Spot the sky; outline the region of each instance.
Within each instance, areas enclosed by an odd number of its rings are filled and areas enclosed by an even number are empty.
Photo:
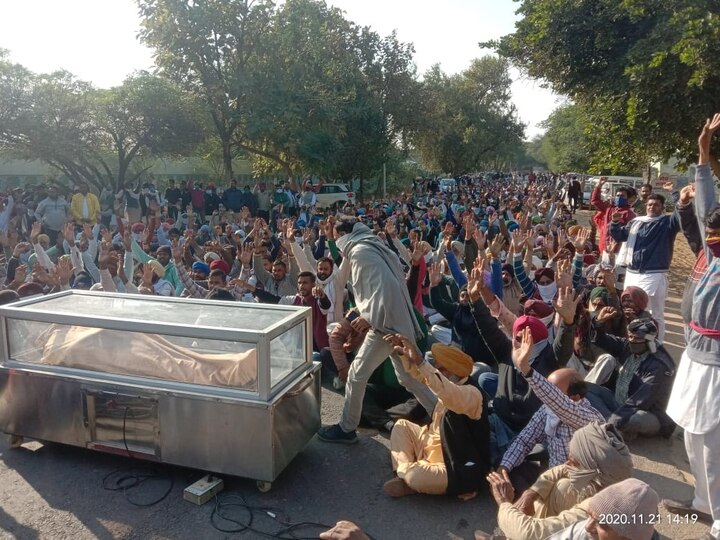
[[[11,59],[35,72],[45,72],[64,69],[101,88],[120,84],[132,71],[153,69],[152,52],[137,40],[140,22],[135,0],[3,0],[0,21],[0,48],[9,50]],[[347,18],[363,26],[370,26],[382,36],[396,30],[401,41],[413,43],[416,51],[415,59],[420,75],[437,63],[449,75],[466,69],[474,58],[490,52],[478,48],[478,42],[498,38],[513,31],[518,3],[509,0],[368,0],[326,0],[331,4],[345,11]],[[511,74],[514,80],[512,91],[520,119],[527,125],[526,135],[529,139],[543,130],[537,126],[562,102],[560,98],[513,69]]]

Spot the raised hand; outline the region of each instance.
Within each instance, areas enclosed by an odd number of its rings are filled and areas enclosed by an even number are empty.
[[[689,184],[681,189],[679,202],[683,204],[688,204],[691,199],[695,197],[695,184]]]
[[[608,268],[603,270],[602,271],[604,278],[605,287],[607,288],[609,292],[614,293],[616,290],[616,279],[615,274],[612,268]]]
[[[110,250],[109,248],[110,244],[104,241],[99,244],[98,249],[98,268],[102,270],[108,268],[110,259]]]
[[[181,263],[183,256],[183,247],[179,244],[178,240],[173,240],[171,244],[171,253],[173,258],[176,262]]]
[[[72,246],[74,245],[75,241],[74,225],[71,223],[67,223],[63,230],[63,236],[66,241]]]
[[[30,235],[31,242],[34,244],[37,243],[37,238],[41,232],[42,226],[43,225],[39,222],[34,222],[36,223],[33,223]]]
[[[534,344],[529,326],[519,332],[518,336],[520,340],[519,346],[515,347],[512,352],[512,360],[516,367],[521,373],[526,374],[529,372],[532,349]]]
[[[515,254],[519,254],[522,252],[524,244],[526,243],[526,236],[518,229],[512,232],[511,238],[511,242],[515,252]]]
[[[555,280],[559,289],[572,286],[572,282],[571,265],[570,261],[564,260],[559,260],[557,264]]]
[[[435,263],[430,265],[429,272],[429,276],[430,286],[433,287],[440,285],[442,278],[441,263]]]
[[[578,233],[574,239],[573,244],[577,253],[584,253],[586,244],[589,238],[591,233],[589,229],[582,228]]]
[[[423,356],[417,348],[414,342],[408,338],[400,334],[386,335],[384,339],[393,345],[395,352],[403,356],[411,363],[419,366],[424,360]]]
[[[715,113],[712,118],[708,118],[702,130],[698,141],[701,146],[707,146],[708,150],[712,137],[717,130],[720,129],[720,113]]]
[[[73,272],[73,268],[72,263],[70,259],[66,257],[67,258],[60,258],[56,265],[55,272],[58,277],[62,283],[68,283],[71,276]]]
[[[569,325],[574,322],[577,305],[580,301],[581,297],[579,295],[576,297],[572,288],[573,287],[564,287],[558,289],[558,293],[555,302],[555,308],[557,312],[564,320],[565,324]]]
[[[475,240],[478,250],[484,250],[486,242],[486,235],[479,229],[475,229],[473,232],[473,239]]]
[[[312,290],[312,295],[316,298],[321,299],[326,297],[323,287],[319,286],[315,286]]]
[[[154,270],[151,264],[145,264],[143,268],[142,275],[142,284],[148,288],[152,288],[152,284],[154,274]]]
[[[497,259],[501,252],[505,242],[505,238],[501,234],[497,234],[494,238],[490,245],[490,251],[493,258]]]
[[[601,309],[596,316],[596,320],[601,323],[607,322],[615,318],[618,312],[615,308],[607,306]]]

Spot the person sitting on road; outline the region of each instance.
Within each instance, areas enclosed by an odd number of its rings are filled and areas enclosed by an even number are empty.
[[[617,371],[617,378],[613,386],[617,407],[608,420],[622,430],[625,438],[631,440],[639,435],[646,436],[661,435],[668,438],[675,430],[675,424],[665,412],[671,391],[676,371],[675,364],[665,347],[657,341],[658,331],[656,323],[650,318],[636,319],[627,326],[627,337],[622,338],[606,334],[602,328],[604,320],[614,316],[614,308],[606,307],[598,313],[593,323],[595,332],[593,342],[609,352],[592,370]]]
[[[409,338],[398,334],[384,338],[393,345],[395,352],[399,354],[407,372],[414,378],[429,387],[438,399],[429,426],[422,427],[403,419],[396,421],[391,434],[391,456],[393,469],[397,476],[385,483],[384,488],[385,494],[396,497],[417,493],[458,495],[462,498],[473,498],[484,483],[483,479],[489,470],[489,454],[490,432],[488,421],[487,398],[470,378],[473,365],[472,358],[453,347],[435,343],[432,349],[436,367],[432,367]]]
[[[618,430],[610,424],[595,421],[575,432],[570,442],[568,461],[543,473],[538,480],[513,503],[514,491],[507,471],[493,472],[487,477],[499,507],[497,519],[500,529],[511,539],[543,539],[575,522],[586,518],[589,513],[583,503],[604,489],[630,477],[633,469],[631,455]],[[503,496],[499,498],[497,484],[503,484]],[[586,514],[578,513],[578,504]]]
[[[634,478],[628,478],[604,489],[592,497],[553,517],[534,519],[519,515],[524,522],[523,536],[512,536],[492,535],[479,530],[475,532],[475,540],[505,540],[509,538],[527,540],[589,540],[593,539],[616,540],[656,540],[660,537],[654,528],[657,518],[659,496],[647,483]],[[506,474],[493,473],[488,479],[495,499],[501,509],[515,509],[511,504],[512,494],[512,487]],[[321,536],[321,538],[352,538],[337,536]],[[349,528],[340,530],[355,531]],[[352,536],[359,539],[363,536]],[[521,513],[515,510],[516,515]]]
[[[255,296],[257,300],[264,303],[310,307],[312,311],[313,351],[317,353],[329,346],[326,316],[332,309],[332,303],[321,287],[317,287],[315,274],[309,272],[299,272],[297,280],[297,292],[293,295],[279,296],[257,288],[245,282],[238,283],[240,287],[248,290]]]
[[[543,402],[543,406],[535,413],[530,421],[513,442],[503,456],[500,467],[510,472],[516,486],[526,487],[535,481],[540,472],[539,466],[532,462],[522,462],[536,444],[542,444],[548,448],[550,468],[568,461],[568,446],[575,431],[594,421],[604,421],[602,414],[594,408],[586,398],[587,386],[578,372],[569,368],[561,368],[551,373],[547,379],[531,368],[529,360],[532,349],[532,337],[528,328],[521,333],[522,339],[521,347],[513,352],[513,361],[517,369],[525,377],[536,396]]]

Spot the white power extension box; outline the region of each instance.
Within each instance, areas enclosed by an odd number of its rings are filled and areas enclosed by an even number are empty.
[[[183,496],[184,500],[191,502],[197,505],[202,505],[212,498],[218,493],[224,489],[224,483],[222,479],[209,474],[187,487],[183,492]]]

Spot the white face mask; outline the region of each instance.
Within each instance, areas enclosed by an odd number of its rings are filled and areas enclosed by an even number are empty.
[[[548,303],[552,303],[553,300],[557,292],[557,283],[553,282],[548,285],[543,285],[537,284],[538,290],[544,302]]]
[[[553,323],[554,317],[554,312],[546,317],[539,319],[546,325],[544,326],[549,326]]]

